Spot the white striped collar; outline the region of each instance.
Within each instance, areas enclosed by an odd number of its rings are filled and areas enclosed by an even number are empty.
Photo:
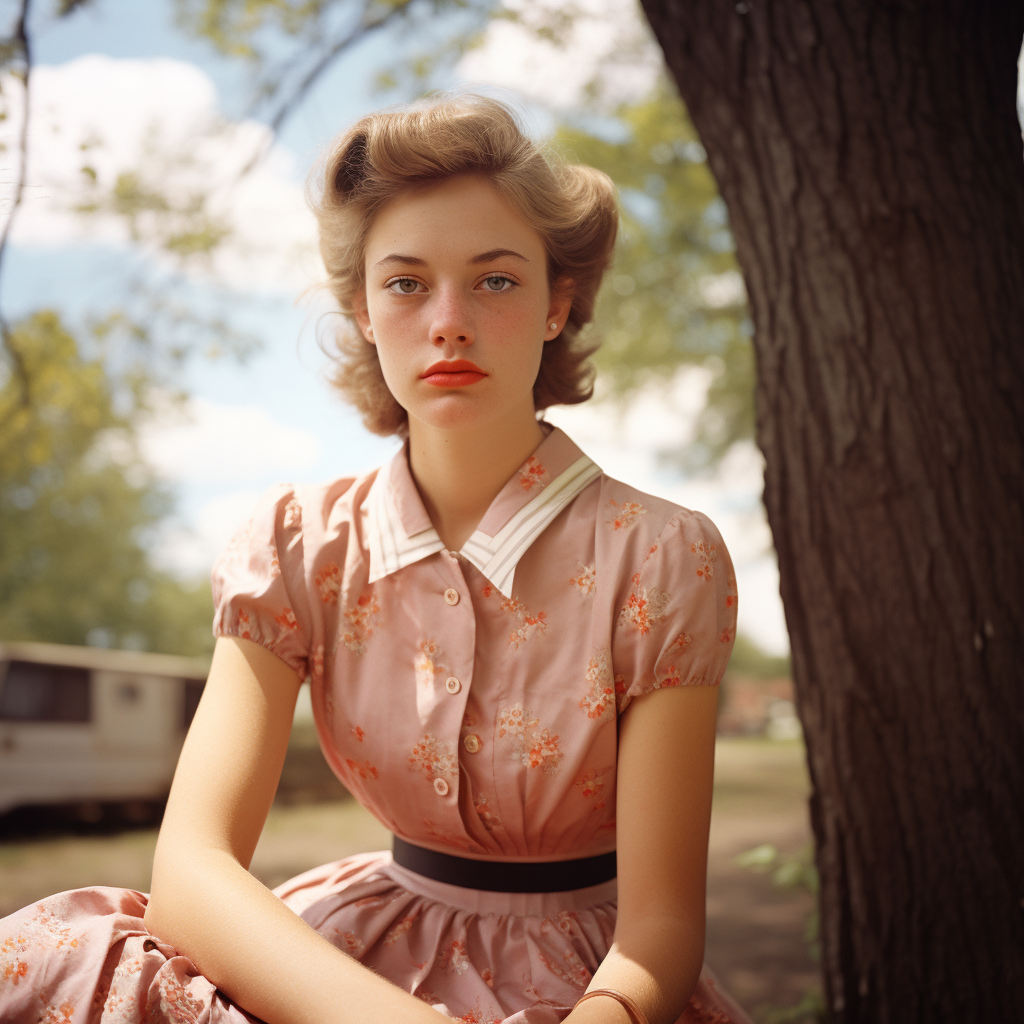
[[[599,467],[578,449],[563,432],[554,427],[535,452],[503,488],[460,553],[477,568],[508,599],[512,594],[515,567],[536,538],[575,496],[602,472]],[[409,471],[406,445],[377,475],[365,501],[365,531],[370,557],[369,579],[371,583],[444,549],[444,544],[430,522]]]

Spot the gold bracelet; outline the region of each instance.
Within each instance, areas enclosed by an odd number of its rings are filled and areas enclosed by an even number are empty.
[[[626,1010],[634,1024],[649,1024],[647,1017],[634,1000],[617,990],[606,988],[599,988],[588,991],[577,1001],[576,1006],[588,999],[597,996],[608,996],[618,1001]]]

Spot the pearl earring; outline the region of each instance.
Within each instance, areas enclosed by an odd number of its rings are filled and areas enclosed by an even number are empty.
[[[557,322],[551,322],[549,325],[549,329],[554,330],[558,329],[557,328]]]

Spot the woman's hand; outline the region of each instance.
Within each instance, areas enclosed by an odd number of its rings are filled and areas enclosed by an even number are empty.
[[[358,963],[322,938],[247,871],[279,782],[300,682],[294,671],[270,652],[249,640],[219,639],[208,681],[180,757],[157,846],[150,902],[145,916],[148,929],[192,960],[203,975],[240,1006],[271,1024],[378,1024],[382,1020],[414,1024],[437,1024],[447,1018]]]
[[[672,1024],[682,1012],[699,979],[704,951],[707,852],[713,782],[715,732],[719,687],[693,686],[663,690],[634,700],[620,718],[617,777],[618,915],[613,946],[588,987],[619,989],[637,1002],[652,1024]],[[588,1000],[566,1018],[572,1024],[630,1024],[626,1009],[610,997]]]

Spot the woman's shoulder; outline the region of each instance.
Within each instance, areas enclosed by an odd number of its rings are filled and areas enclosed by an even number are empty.
[[[257,500],[249,522],[273,528],[275,533],[300,531],[308,543],[332,527],[356,518],[380,469],[376,469],[364,474],[340,477],[320,483],[279,483],[268,488]]]
[[[250,516],[218,556],[212,570],[215,635],[234,636],[261,643],[303,675],[308,671],[307,660],[312,636],[318,631],[318,615],[325,600],[324,587],[329,591],[338,577],[338,563],[344,561],[358,526],[360,504],[376,476],[376,471],[361,477],[345,477],[317,485],[277,484],[263,493]],[[333,569],[326,580],[316,574],[326,566]]]
[[[264,496],[279,504],[284,498],[286,506],[289,502],[303,511],[312,520],[329,521],[340,512],[350,512],[358,509],[360,502],[370,488],[380,469],[375,469],[361,475],[349,475],[315,483],[280,484],[269,489]]]
[[[298,565],[326,543],[346,543],[358,521],[360,511],[378,470],[360,476],[347,476],[316,484],[279,483],[270,487],[259,497],[249,515],[218,555],[213,568],[214,580],[225,575],[264,576],[278,573],[284,558]]]
[[[607,510],[606,522],[600,525],[605,538],[596,569],[599,589],[602,570],[609,581],[615,622],[612,650],[617,672],[622,675],[622,685],[616,684],[617,704],[620,712],[637,696],[662,688],[688,684],[716,685],[722,677],[734,641],[737,605],[735,570],[719,530],[707,515],[610,478],[603,479],[601,498]]]
[[[599,535],[605,537],[606,545],[619,552],[627,548],[637,548],[646,552],[650,546],[662,540],[672,541],[675,536],[686,543],[714,544],[718,548],[724,549],[723,538],[712,520],[704,513],[647,492],[603,473],[599,478],[595,507],[596,519],[595,527]]]

